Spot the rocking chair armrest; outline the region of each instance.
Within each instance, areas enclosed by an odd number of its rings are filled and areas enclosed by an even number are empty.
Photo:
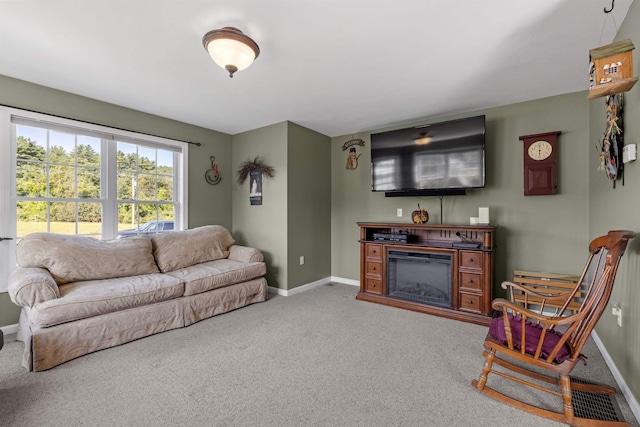
[[[561,325],[574,323],[578,319],[583,316],[579,313],[569,316],[563,316],[559,317],[553,316],[548,316],[528,309],[514,302],[501,298],[495,298],[492,303],[492,308],[497,311],[502,312],[505,316],[508,311],[513,315],[519,317],[524,317],[529,320],[540,324],[549,325]]]
[[[569,291],[561,294],[553,295],[548,295],[537,292],[528,287],[523,286],[519,284],[508,281],[504,281],[500,286],[504,289],[508,289],[509,287],[513,289],[521,292],[525,294],[550,301],[567,301],[565,300],[573,294]]]

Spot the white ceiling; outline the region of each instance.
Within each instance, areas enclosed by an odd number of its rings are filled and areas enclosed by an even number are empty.
[[[289,120],[331,137],[588,89],[588,49],[611,43],[633,0],[617,0],[612,13],[605,14],[603,8],[611,8],[611,0],[181,0],[0,0],[0,74],[231,134]],[[236,26],[255,40],[262,51],[251,67],[231,78],[210,59],[200,40],[207,31],[225,26]]]

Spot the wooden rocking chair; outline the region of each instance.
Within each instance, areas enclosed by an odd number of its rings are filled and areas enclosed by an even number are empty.
[[[534,290],[509,282],[503,282],[502,287],[511,291],[511,301],[500,298],[493,300],[492,308],[503,315],[493,320],[484,344],[485,363],[478,380],[473,380],[472,385],[488,396],[530,413],[575,426],[630,426],[622,421],[605,421],[579,417],[574,412],[572,389],[577,391],[602,394],[616,394],[615,388],[572,380],[569,374],[582,358],[581,351],[591,332],[608,304],[618,266],[629,239],[635,237],[635,233],[630,231],[610,231],[607,235],[594,239],[589,246],[590,257],[580,279],[573,289],[563,294],[546,293],[542,290]],[[524,384],[562,398],[564,412],[556,412],[526,403],[496,391],[486,385],[490,373]],[[569,305],[575,306],[575,294],[582,292],[582,300],[578,308],[567,315]],[[541,368],[549,372],[549,376],[532,371],[520,365]],[[493,370],[494,363],[520,376],[515,376],[502,370]],[[498,352],[517,360],[512,363],[498,357]],[[556,307],[551,315],[545,313],[546,304]],[[534,379],[537,383],[526,380],[522,376]],[[548,382],[555,387],[542,386]],[[519,295],[514,299],[514,292]]]

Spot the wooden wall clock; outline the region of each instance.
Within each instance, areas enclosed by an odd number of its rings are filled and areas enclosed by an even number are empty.
[[[524,142],[524,195],[551,195],[557,193],[557,137],[562,133],[558,130],[553,132],[543,133],[532,135],[521,136],[518,138]]]

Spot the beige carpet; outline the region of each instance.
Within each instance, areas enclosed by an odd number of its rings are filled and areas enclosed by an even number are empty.
[[[28,373],[20,365],[22,344],[9,335],[0,354],[0,425],[5,426],[449,426],[497,426],[540,427],[561,425],[517,410],[486,397],[470,386],[470,381],[479,375],[483,361],[481,344],[488,328],[480,326],[355,300],[357,287],[335,284],[320,287],[291,297],[278,297],[188,326],[82,357],[41,373]],[[576,376],[593,381],[616,385],[595,345],[590,342],[585,351],[589,358],[588,367],[580,366],[574,372]],[[491,378],[492,384],[508,392],[521,393],[520,387]],[[638,426],[623,398],[619,396],[618,401],[626,420]],[[544,405],[555,404],[555,400],[526,392],[528,397]]]

